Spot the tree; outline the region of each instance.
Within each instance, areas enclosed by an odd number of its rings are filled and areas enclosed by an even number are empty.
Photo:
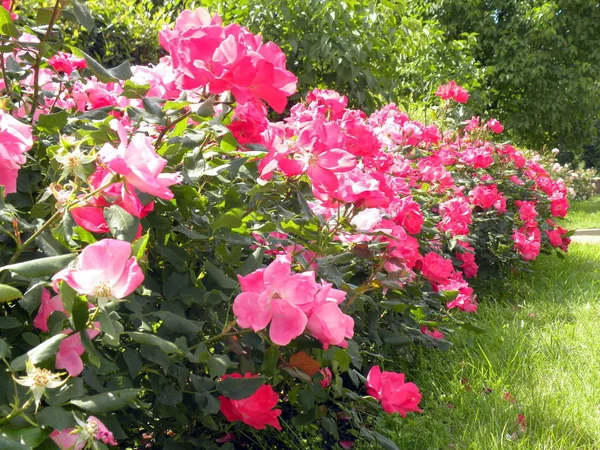
[[[592,142],[596,133],[595,123],[599,110],[600,91],[597,82],[600,72],[600,3],[589,0],[442,0],[420,2],[425,15],[438,21],[451,41],[466,33],[476,33],[478,44],[472,55],[485,68],[486,76],[482,86],[489,94],[488,102],[482,105],[479,113],[498,117],[512,132],[512,136],[518,144],[538,148],[545,146],[581,153],[585,145]]]

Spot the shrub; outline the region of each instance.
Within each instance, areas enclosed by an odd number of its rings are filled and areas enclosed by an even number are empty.
[[[107,445],[183,448],[284,447],[334,448],[361,437],[395,449],[393,442],[369,429],[369,417],[380,412],[417,413],[421,393],[409,379],[388,370],[415,345],[447,347],[443,334],[469,324],[465,313],[477,309],[475,294],[465,279],[476,275],[479,264],[524,264],[542,251],[568,249],[568,234],[551,220],[567,213],[566,187],[539,164],[507,144],[494,144],[492,137],[502,126],[475,118],[444,129],[412,120],[392,104],[369,115],[347,107],[347,98],[333,91],[315,90],[290,108],[290,117],[277,123],[267,120],[268,106],[281,113],[297,86],[280,49],[237,25],[226,25],[204,10],[186,11],[159,37],[168,56],[153,66],[121,66],[108,70],[77,48],[66,54],[52,26],[64,14],[89,25],[89,9],[73,0],[70,10],[57,0],[45,32],[38,37],[24,15],[14,23],[8,11],[0,8],[5,63],[1,68],[4,111],[0,112],[1,206],[0,291],[0,355],[6,368],[0,375],[0,444],[13,448],[46,446],[102,448]],[[440,91],[439,123],[450,124],[455,100],[466,100],[464,91],[453,84]],[[272,432],[286,427],[295,435]]]

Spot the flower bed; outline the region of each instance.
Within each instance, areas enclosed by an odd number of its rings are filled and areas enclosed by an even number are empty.
[[[544,252],[566,252],[570,234],[553,221],[568,212],[567,188],[534,159],[507,144],[493,142],[504,129],[496,119],[454,122],[456,104],[468,102],[468,92],[452,82],[437,90],[442,105],[431,124],[414,121],[392,104],[370,115],[347,108],[347,98],[333,91],[314,90],[279,123],[268,120],[268,107],[283,113],[297,85],[280,49],[236,24],[226,25],[203,9],[184,12],[173,27],[162,30],[159,40],[169,55],[153,66],[105,68],[77,49],[65,54],[51,32],[57,20],[72,17],[91,27],[85,6],[75,0],[67,11],[59,0],[52,10],[40,10],[37,21],[49,24],[42,33],[0,7],[4,55],[0,85],[4,110],[0,112],[0,185],[4,187],[2,215],[0,355],[7,370],[0,375],[6,396],[1,399],[0,444],[31,448],[53,442],[60,448],[146,445],[152,448],[223,448],[286,445],[285,436],[271,431],[291,427],[319,448],[349,447],[359,436],[394,449],[394,444],[369,428],[369,417],[382,409],[389,413],[419,412],[420,391],[405,375],[388,371],[416,345],[447,347],[444,336],[459,326],[470,327],[468,314],[477,310],[476,295],[466,280],[503,265],[522,266]]]

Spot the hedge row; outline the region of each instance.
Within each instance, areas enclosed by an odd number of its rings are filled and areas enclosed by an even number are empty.
[[[57,1],[52,9],[38,12],[38,27],[0,7],[3,46],[0,125],[1,242],[0,255],[0,355],[7,370],[0,373],[0,444],[9,448],[92,448],[148,446],[154,448],[349,448],[356,439],[370,439],[387,448],[396,448],[392,440],[368,428],[375,414],[419,412],[420,389],[393,368],[418,345],[447,347],[445,337],[458,327],[471,327],[468,315],[477,309],[476,295],[466,279],[507,266],[519,268],[542,253],[567,251],[569,233],[554,222],[568,211],[567,188],[538,162],[507,143],[494,142],[504,129],[496,119],[456,121],[457,105],[468,101],[469,93],[452,81],[436,89],[440,104],[429,123],[414,121],[392,103],[370,114],[348,107],[348,98],[330,90],[312,90],[301,103],[287,105],[298,84],[280,48],[236,24],[226,25],[203,9],[187,10],[158,36],[166,55],[157,65],[108,68],[72,45],[68,54],[53,26],[72,17],[91,29],[91,15],[83,3]],[[276,123],[268,120],[269,107],[280,113],[289,107],[290,117]]]

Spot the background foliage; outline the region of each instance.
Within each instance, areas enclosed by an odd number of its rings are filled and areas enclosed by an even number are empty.
[[[165,22],[171,22],[185,8],[203,6],[231,21],[242,23],[282,47],[300,80],[299,96],[316,87],[327,87],[349,95],[352,105],[369,111],[391,100],[406,107],[410,104],[433,105],[432,93],[434,86],[453,78],[473,93],[468,109],[475,114],[496,117],[506,124],[512,139],[520,145],[537,149],[559,147],[562,151],[560,158],[563,163],[583,158],[588,167],[598,164],[597,121],[600,96],[597,84],[600,64],[600,12],[593,0],[519,1],[448,0],[388,1],[369,2],[356,0],[339,2],[316,0],[290,1],[177,0],[166,2],[159,0],[90,1],[86,3],[98,19],[98,27],[92,32],[82,32],[71,26],[64,29],[67,40],[107,64],[116,65],[125,60],[144,64],[157,59],[161,52],[156,41],[156,32]]]

